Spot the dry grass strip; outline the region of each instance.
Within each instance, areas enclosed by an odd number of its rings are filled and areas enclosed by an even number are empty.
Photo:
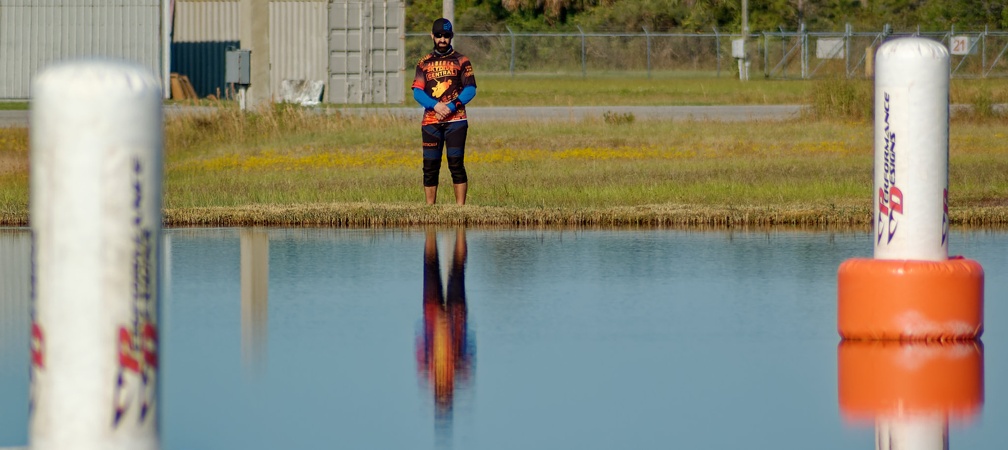
[[[205,226],[209,227],[260,226],[295,227],[403,227],[423,225],[490,227],[598,227],[605,228],[636,227],[653,228],[670,227],[713,228],[754,227],[837,228],[870,228],[871,216],[869,207],[821,208],[743,206],[729,206],[720,208],[696,207],[688,205],[652,205],[587,209],[573,208],[525,208],[440,205],[433,207],[409,204],[347,203],[303,205],[258,205],[243,207],[219,207],[172,209],[165,211],[165,225],[175,227]],[[1008,228],[1008,207],[952,209],[950,220],[952,225],[989,228]]]

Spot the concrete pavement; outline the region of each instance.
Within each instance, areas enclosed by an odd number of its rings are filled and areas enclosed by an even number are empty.
[[[565,121],[576,121],[588,119],[603,119],[606,114],[632,114],[635,119],[644,120],[707,120],[730,121],[785,120],[799,117],[802,105],[721,105],[719,106],[593,106],[511,107],[488,107],[472,106],[467,108],[468,117],[475,121],[540,121],[544,120]],[[345,114],[389,114],[403,117],[420,119],[420,107],[370,108],[343,108],[339,110]]]
[[[16,110],[0,110],[0,127],[26,127],[28,123],[28,111]]]

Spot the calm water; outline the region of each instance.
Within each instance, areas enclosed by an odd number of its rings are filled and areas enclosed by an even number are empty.
[[[839,402],[836,270],[844,259],[872,255],[867,233],[627,231],[368,230],[200,229],[166,231],[167,278],[162,321],[162,440],[164,449],[293,448],[414,449],[434,448],[527,449],[540,448],[873,449],[877,429],[918,427],[947,437],[953,449],[1002,449],[1008,441],[1008,306],[1008,232],[954,232],[949,252],[978,260],[986,269],[986,328],[982,347],[901,348],[895,355],[943,355],[982,364],[981,398],[965,418],[938,410],[918,412],[924,419],[853,417]],[[0,447],[27,443],[28,339],[26,306],[28,242],[24,230],[0,230]]]

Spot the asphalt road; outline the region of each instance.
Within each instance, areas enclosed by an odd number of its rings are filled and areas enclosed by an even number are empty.
[[[0,127],[22,127],[27,126],[28,120],[28,111],[20,111],[0,110]]]
[[[730,121],[783,120],[797,117],[800,113],[801,105],[734,105],[732,106],[568,106],[546,107],[484,107],[474,106],[466,108],[469,118],[474,121],[541,121],[545,120],[564,121],[577,121],[592,118],[602,119],[607,114],[632,114],[635,120],[707,120]],[[420,107],[412,108],[400,107],[398,108],[345,108],[340,111],[350,114],[388,114],[420,118]]]
[[[632,114],[635,120],[706,120],[729,121],[784,120],[797,117],[800,113],[802,105],[731,105],[727,106],[567,106],[545,107],[485,107],[473,106],[466,109],[472,121],[541,121],[545,120],[562,121],[577,121],[593,118],[602,119],[607,114]],[[419,107],[350,107],[337,110],[345,114],[374,115],[390,115],[409,118],[414,117],[419,121],[420,113]],[[28,111],[12,111],[0,110],[0,127],[28,127]],[[166,115],[183,114],[205,114],[212,110],[205,107],[194,107],[171,105],[165,108]]]

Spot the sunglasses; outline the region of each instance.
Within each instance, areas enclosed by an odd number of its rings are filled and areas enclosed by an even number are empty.
[[[454,36],[453,35],[452,33],[433,33],[433,36],[436,38],[448,38],[450,39]]]

